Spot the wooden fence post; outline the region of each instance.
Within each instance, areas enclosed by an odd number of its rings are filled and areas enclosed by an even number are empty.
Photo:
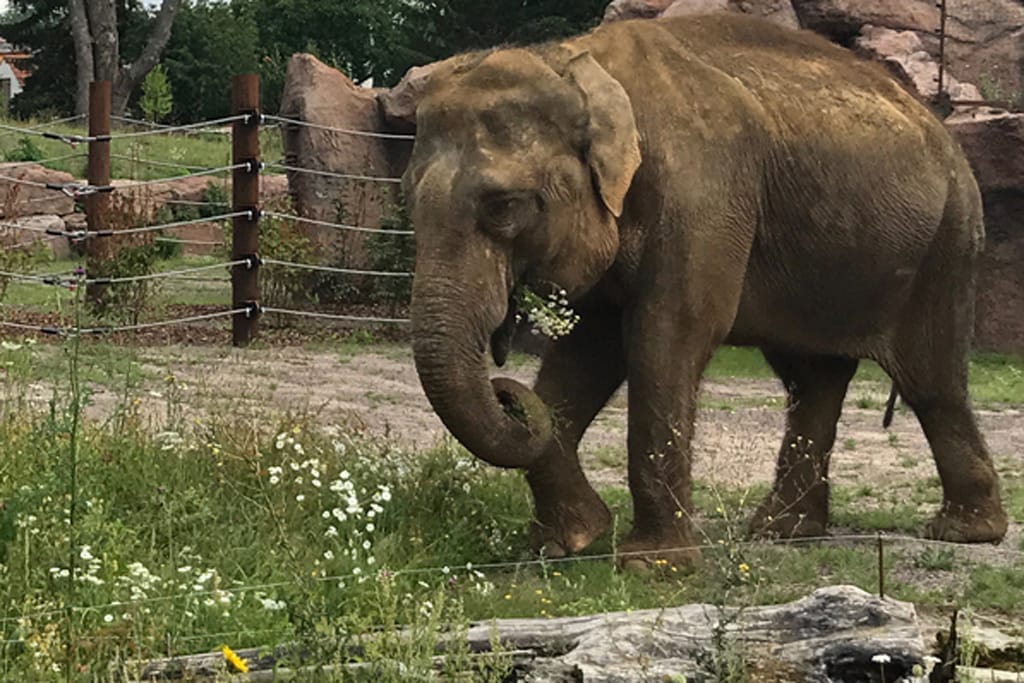
[[[110,184],[110,145],[111,81],[92,81],[89,87],[88,149],[87,182],[93,186],[106,186]],[[86,258],[86,272],[91,278],[103,271],[101,265],[113,257],[116,246],[112,237],[101,238],[95,237],[85,240]],[[110,199],[109,192],[95,192],[83,198],[89,232],[107,230]],[[87,286],[86,295],[90,302],[101,303],[106,286],[94,283]],[[103,138],[98,140],[91,139],[97,137]]]
[[[244,74],[234,77],[232,85],[232,113],[249,115],[247,119],[235,121],[232,126],[232,164],[249,164],[244,168],[234,168],[232,176],[232,212],[249,212],[232,220],[232,260],[249,259],[247,264],[233,266],[232,271],[232,309],[247,309],[247,313],[234,315],[232,321],[233,345],[246,346],[256,335],[259,310],[258,248],[259,244],[259,155],[259,80],[257,74]]]

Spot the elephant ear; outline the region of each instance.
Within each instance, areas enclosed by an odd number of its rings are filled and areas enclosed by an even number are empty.
[[[634,174],[641,162],[638,133],[630,100],[624,88],[586,51],[572,57],[567,64],[566,75],[582,92],[586,100],[589,116],[588,130],[589,142],[588,161],[603,201],[610,212],[616,217],[622,215],[624,200]]]

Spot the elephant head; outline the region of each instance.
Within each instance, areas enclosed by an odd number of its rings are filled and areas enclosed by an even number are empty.
[[[513,291],[521,282],[550,282],[567,291],[571,300],[593,286],[612,263],[618,250],[617,218],[622,212],[627,191],[640,161],[639,138],[629,99],[623,87],[586,51],[564,45],[547,49],[545,53],[518,48],[461,56],[432,78],[417,111],[417,138],[402,184],[415,228],[417,251],[412,300],[413,346],[417,370],[428,399],[449,430],[474,454],[497,467],[533,467],[553,440],[550,411],[530,389],[508,378],[489,381],[486,355],[489,344],[496,364],[503,365],[515,316]]]

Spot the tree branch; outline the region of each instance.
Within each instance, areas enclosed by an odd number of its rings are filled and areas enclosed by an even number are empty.
[[[76,114],[85,115],[88,109],[89,82],[94,80],[94,65],[92,39],[89,29],[89,23],[84,0],[69,0],[69,17],[76,59],[76,95],[75,106]]]
[[[160,57],[170,38],[174,19],[181,5],[182,0],[163,0],[146,44],[141,54],[135,61],[121,69],[114,87],[113,108],[115,112],[123,111],[132,92],[159,61]]]

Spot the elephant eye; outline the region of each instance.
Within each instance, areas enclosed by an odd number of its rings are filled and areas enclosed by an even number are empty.
[[[481,227],[495,235],[507,239],[512,239],[522,230],[530,225],[535,221],[540,209],[539,201],[533,193],[525,192],[502,193],[484,197],[482,202],[480,219]]]

